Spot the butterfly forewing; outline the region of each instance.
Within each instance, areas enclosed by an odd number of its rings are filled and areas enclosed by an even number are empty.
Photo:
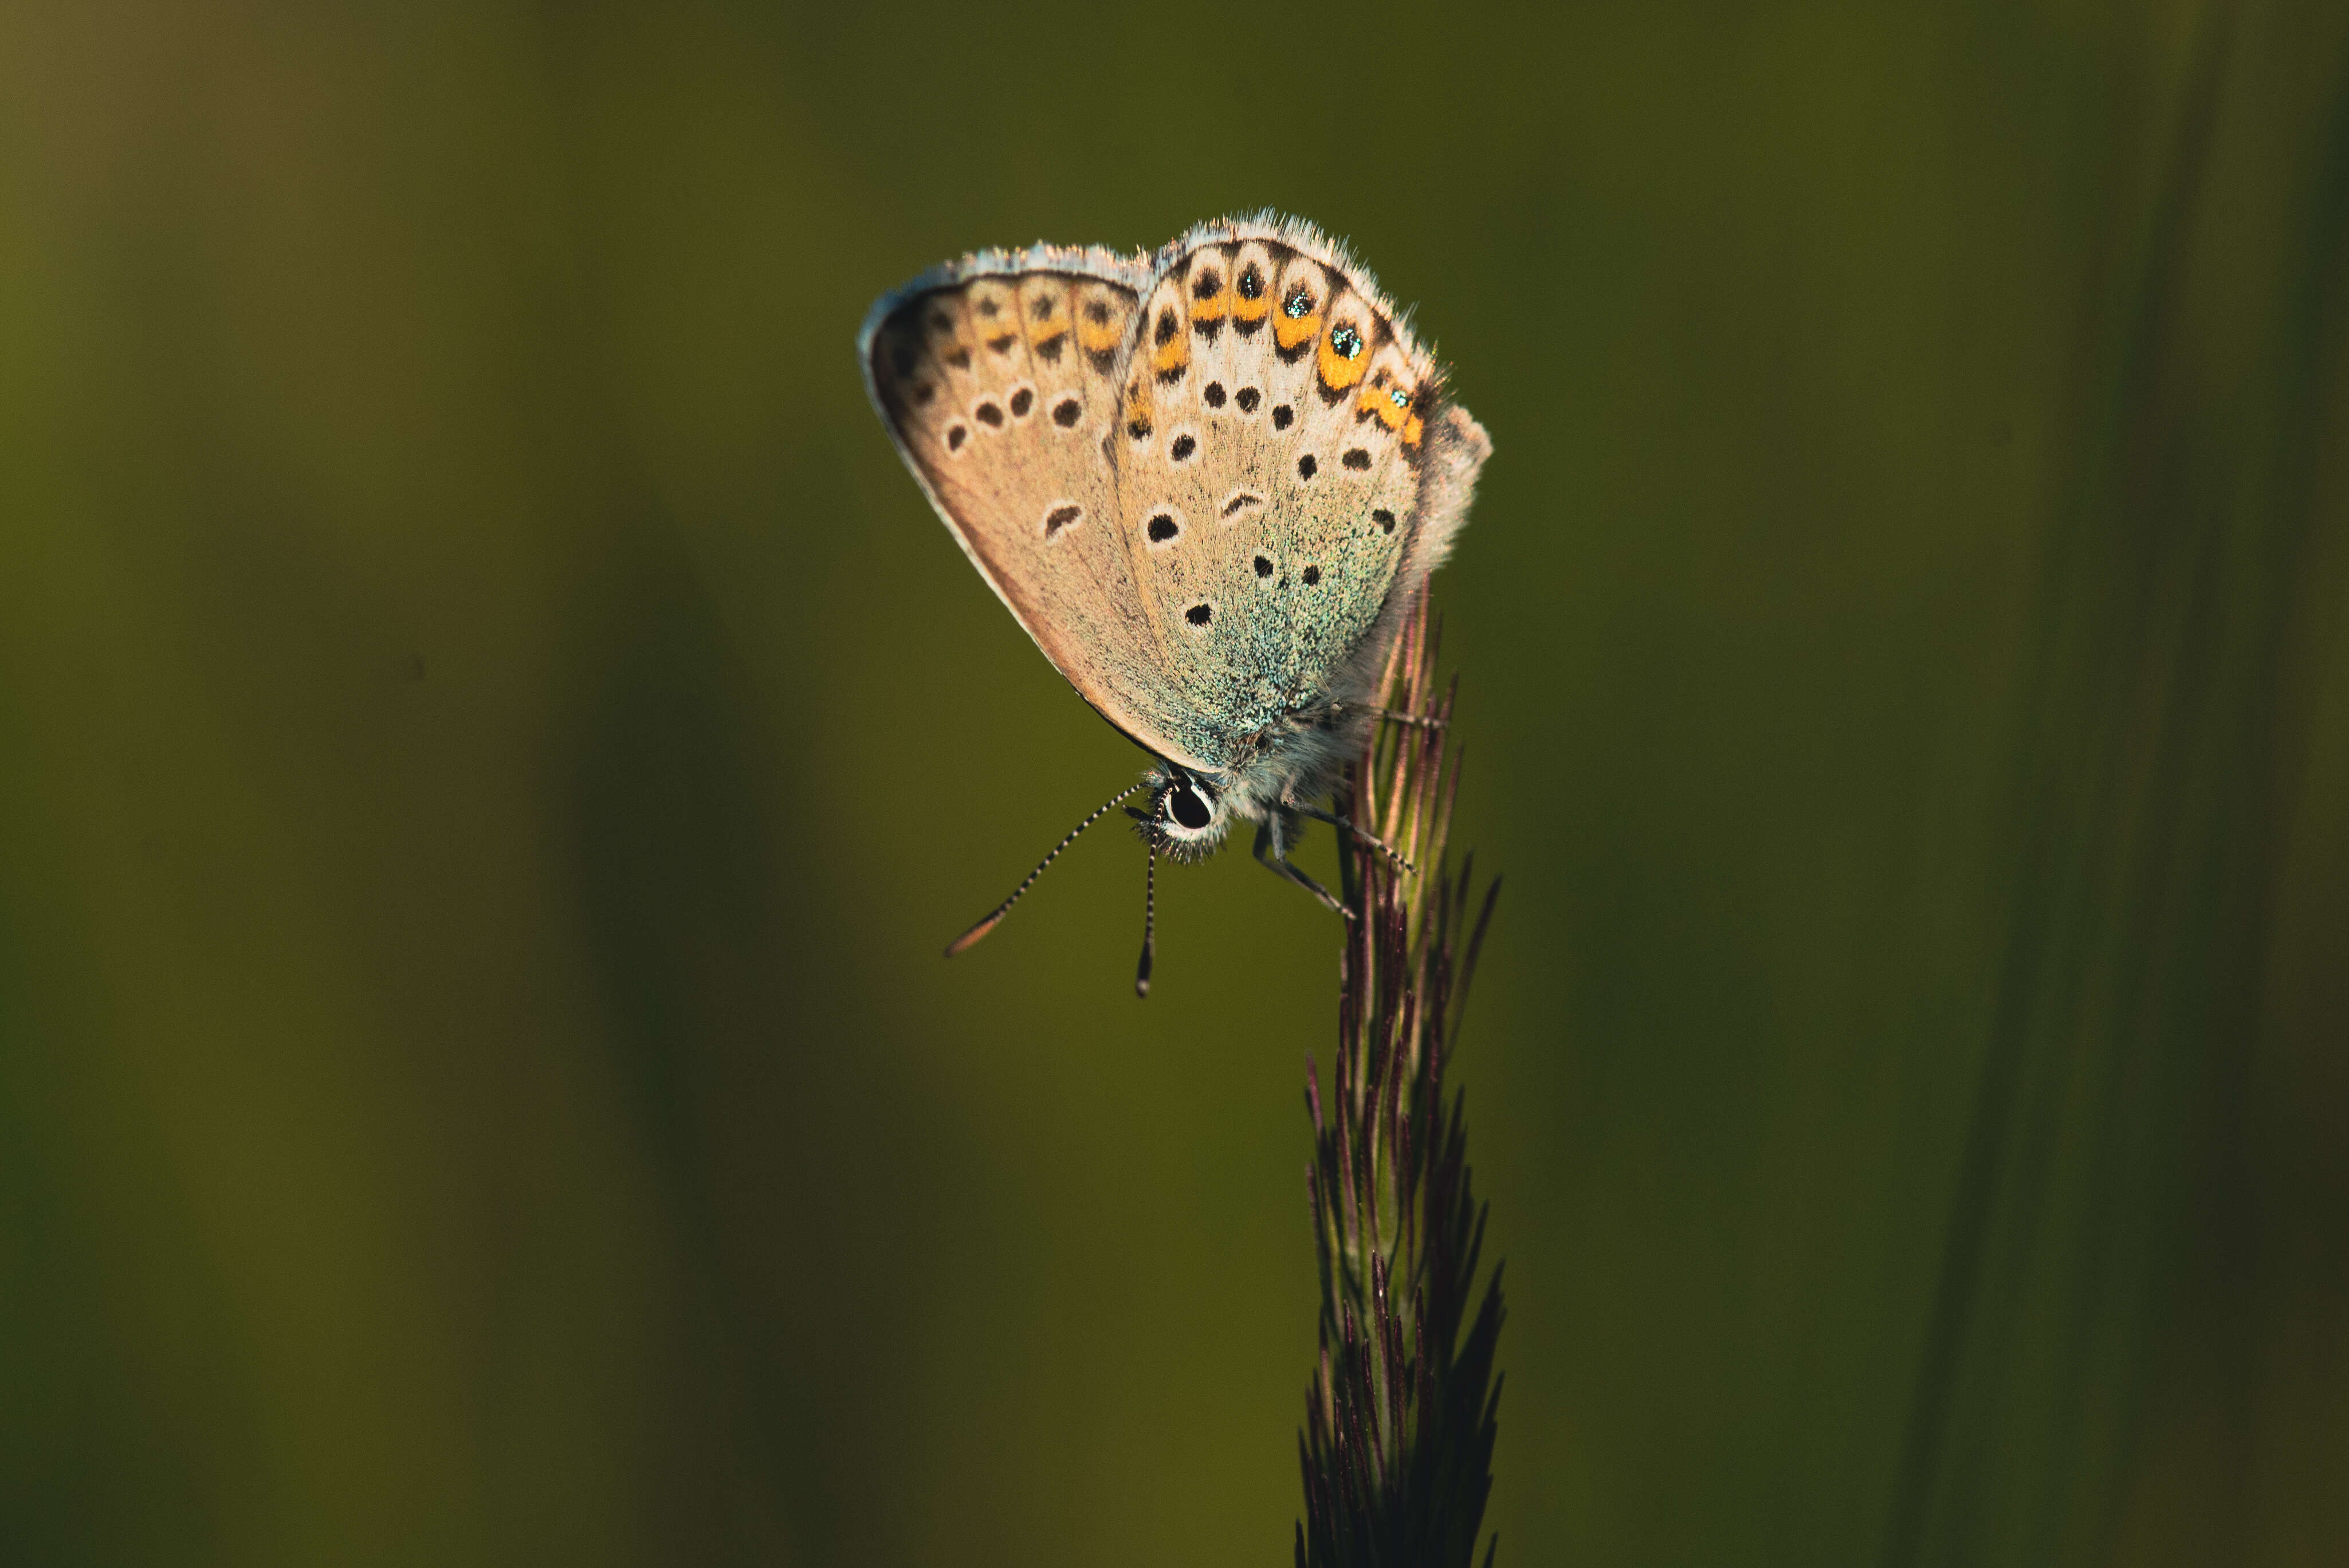
[[[1162,754],[1174,695],[1135,581],[1134,551],[1119,528],[1118,474],[1105,445],[1117,421],[1118,364],[1147,274],[1141,263],[1087,253],[1081,265],[1025,266],[982,258],[916,283],[884,303],[868,330],[864,361],[874,400],[901,449],[963,546],[1052,663],[1111,721]]]

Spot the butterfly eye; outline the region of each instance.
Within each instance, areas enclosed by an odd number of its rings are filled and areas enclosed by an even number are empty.
[[[1166,810],[1174,822],[1185,830],[1195,832],[1206,829],[1213,820],[1213,810],[1207,800],[1185,779],[1179,779],[1166,799]]]

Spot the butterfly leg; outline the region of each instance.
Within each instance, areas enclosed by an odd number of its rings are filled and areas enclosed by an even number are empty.
[[[1255,857],[1268,869],[1303,888],[1328,907],[1350,920],[1353,918],[1352,912],[1320,884],[1286,859],[1284,841],[1278,829],[1279,813],[1276,810],[1258,827],[1255,846]]]
[[[1383,840],[1358,827],[1350,820],[1300,801],[1291,808],[1302,815],[1329,824],[1383,855],[1399,869],[1407,874],[1415,874],[1415,869],[1411,861]]]
[[[1405,726],[1441,730],[1448,727],[1448,719],[1420,716],[1383,707],[1370,707],[1369,711],[1386,721]]]
[[[1380,719],[1403,726],[1440,730],[1448,728],[1448,719],[1415,715],[1379,705],[1337,705],[1338,711],[1357,711],[1368,713]]]

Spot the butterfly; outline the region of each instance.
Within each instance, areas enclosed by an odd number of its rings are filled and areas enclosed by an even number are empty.
[[[873,405],[914,477],[981,575],[1083,700],[1154,758],[1143,777],[1082,820],[999,907],[947,949],[959,954],[994,927],[1069,843],[1114,807],[1146,790],[1148,809],[1128,807],[1150,849],[1138,995],[1148,992],[1157,855],[1189,861],[1213,851],[1237,820],[1255,823],[1257,860],[1343,913],[1340,902],[1287,858],[1307,818],[1350,828],[1320,806],[1380,718],[1374,690],[1402,620],[1464,525],[1489,438],[1447,393],[1445,374],[1360,263],[1309,222],[1268,212],[1200,224],[1154,254],[1048,245],[978,252],[921,274],[873,305],[857,346]]]

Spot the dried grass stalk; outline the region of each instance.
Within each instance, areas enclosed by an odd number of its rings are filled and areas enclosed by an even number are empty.
[[[1469,925],[1474,856],[1454,873],[1445,850],[1461,761],[1448,737],[1457,680],[1439,691],[1434,674],[1440,633],[1423,597],[1399,640],[1383,685],[1384,718],[1358,765],[1340,814],[1420,869],[1406,874],[1377,849],[1341,834],[1341,897],[1352,913],[1342,959],[1338,1043],[1326,1099],[1309,1055],[1307,1096],[1317,1147],[1308,1175],[1322,1287],[1319,1359],[1299,1440],[1306,1509],[1295,1538],[1298,1565],[1472,1565],[1490,1486],[1500,1382],[1494,1363],[1504,1312],[1497,1264],[1470,1319],[1486,1212],[1473,1197],[1461,1096],[1445,1097],[1444,1072],[1457,1040],[1461,1011],[1500,883],[1490,882]]]

